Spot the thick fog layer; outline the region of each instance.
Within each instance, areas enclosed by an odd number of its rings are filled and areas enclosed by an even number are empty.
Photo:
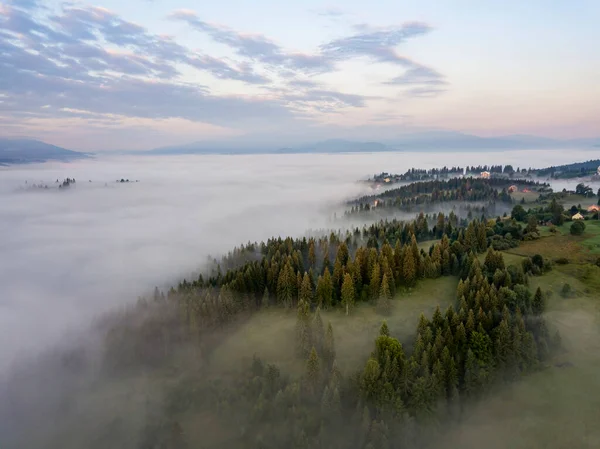
[[[52,343],[67,329],[87,325],[91,318],[112,307],[129,302],[157,285],[163,287],[198,270],[209,254],[216,255],[248,240],[257,241],[276,235],[300,235],[310,228],[327,227],[335,205],[352,196],[367,193],[368,188],[355,182],[382,171],[403,172],[412,167],[431,168],[445,165],[510,164],[521,167],[540,166],[590,159],[592,154],[584,152],[519,151],[483,154],[389,153],[341,155],[277,155],[104,158],[65,164],[42,164],[0,168],[0,342],[0,370],[18,353]],[[56,181],[75,177],[76,185],[58,191]],[[49,190],[19,190],[35,184],[48,184]],[[133,182],[114,182],[122,178]]]

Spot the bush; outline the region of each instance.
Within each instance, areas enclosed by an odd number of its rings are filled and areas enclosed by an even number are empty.
[[[569,283],[565,283],[562,288],[561,291],[561,295],[563,298],[567,298],[571,296],[573,292],[572,288]]]
[[[561,265],[565,265],[569,263],[569,260],[565,257],[560,257],[555,260],[555,263]]]
[[[513,248],[518,247],[519,241],[513,238],[508,233],[509,238],[501,237],[503,236],[496,235],[491,238],[491,246],[495,251],[507,250]]]
[[[532,258],[532,263],[537,266],[541,269],[543,269],[544,265],[544,261],[543,257],[539,254],[535,254]]]
[[[524,208],[520,205],[516,205],[513,209],[511,214],[511,218],[515,219],[515,220],[523,222],[525,219],[527,215],[527,213]]]
[[[522,266],[523,270],[525,273],[529,273],[532,272],[534,266],[532,261],[531,258],[527,257],[522,260]]]
[[[572,223],[570,227],[570,231],[571,235],[582,235],[585,229],[585,223],[581,220],[577,220]]]

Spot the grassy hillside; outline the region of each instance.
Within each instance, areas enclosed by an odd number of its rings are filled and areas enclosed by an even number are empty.
[[[565,256],[570,262],[565,265],[555,264],[551,270],[542,276],[530,278],[529,285],[532,292],[539,287],[547,297],[546,319],[549,326],[560,331],[565,350],[541,371],[495,391],[465,414],[463,422],[458,428],[442,433],[439,444],[449,448],[474,448],[485,447],[489,449],[512,448],[526,449],[536,447],[552,449],[600,447],[600,430],[597,425],[600,407],[600,396],[594,393],[600,390],[600,279],[600,268],[593,263],[600,237],[600,224],[586,222],[586,233],[581,237],[570,236],[567,224],[559,228],[557,235],[549,235],[536,241],[526,242],[519,247],[505,253],[505,263],[517,263],[526,255],[540,254],[549,260]],[[571,294],[566,297],[562,292],[565,284],[571,285]]]
[[[551,234],[548,227],[544,226],[540,226],[539,228],[543,237],[537,240],[524,242],[518,247],[508,251],[509,254],[528,256],[532,256],[535,254],[540,254],[550,259],[555,260],[559,258],[566,258],[571,262],[578,263],[595,262],[596,257],[600,255],[600,220],[585,220],[586,228],[582,236],[572,236],[570,233],[571,222],[566,222],[562,226],[556,227],[557,232],[555,236]]]

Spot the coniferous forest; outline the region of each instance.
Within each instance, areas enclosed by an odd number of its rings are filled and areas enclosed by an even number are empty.
[[[546,297],[540,289],[530,290],[528,281],[550,269],[550,264],[541,256],[523,258],[518,265],[507,263],[499,250],[517,247],[522,242],[538,237],[535,225],[525,227],[511,217],[460,218],[452,212],[445,214],[419,215],[412,221],[386,220],[317,237],[281,238],[243,245],[211,264],[195,279],[186,279],[167,290],[156,289],[133,305],[98,322],[102,340],[97,366],[104,380],[170,375],[161,399],[147,403],[134,436],[117,421],[88,447],[136,447],[142,449],[207,447],[250,448],[343,448],[380,449],[429,447],[444,428],[459,424],[464,412],[496,389],[540,369],[561,347],[561,335],[546,324],[544,317]],[[254,315],[277,308],[295,316],[293,356],[303,368],[299,371],[286,370],[255,352],[251,361],[235,371],[215,373],[210,364],[227,333]],[[424,313],[412,325],[411,339],[400,339],[390,331],[386,321],[402,292],[410,291],[424,281],[451,276],[458,280],[453,303],[443,309],[438,306],[429,318]],[[373,340],[371,355],[353,369],[342,371],[336,355],[337,329],[323,318],[324,312],[336,311],[350,321],[360,307],[373,307],[380,316],[380,334]],[[414,183],[383,195],[393,201],[425,194],[465,201],[468,196],[512,202],[502,184],[465,179]],[[60,358],[74,380],[89,368],[90,356],[75,349]],[[203,447],[188,416],[202,417]],[[73,398],[66,398],[63,407],[72,407]]]

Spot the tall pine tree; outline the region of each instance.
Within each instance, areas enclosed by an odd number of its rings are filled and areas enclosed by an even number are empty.
[[[354,305],[355,297],[355,293],[354,284],[352,278],[347,272],[344,276],[344,280],[342,285],[341,294],[341,301],[343,306],[345,310],[346,315],[348,315],[350,310]]]

